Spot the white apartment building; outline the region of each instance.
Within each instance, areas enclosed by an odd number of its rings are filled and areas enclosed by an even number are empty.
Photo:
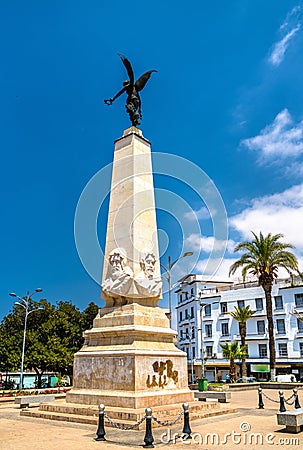
[[[235,306],[241,307],[249,305],[255,313],[247,323],[247,337],[248,353],[247,364],[248,374],[261,379],[269,379],[269,355],[267,325],[264,290],[255,282],[236,284],[229,280],[217,279],[213,278],[209,281],[204,275],[190,274],[180,280],[176,293],[178,297],[177,314],[178,347],[187,353],[189,374],[189,381],[192,377],[201,376],[202,370],[201,355],[204,360],[205,374],[209,381],[217,381],[224,380],[229,371],[229,361],[223,358],[220,343],[236,341],[240,344],[239,325],[227,312],[234,310]],[[299,380],[303,375],[303,323],[290,314],[295,309],[303,314],[303,283],[280,280],[274,284],[272,292],[276,351],[276,374],[292,373]],[[239,361],[239,375],[242,366]]]

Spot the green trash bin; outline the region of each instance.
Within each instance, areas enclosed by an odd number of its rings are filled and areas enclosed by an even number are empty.
[[[207,391],[208,389],[208,379],[206,378],[199,378],[198,381],[198,389],[200,392],[203,391]]]

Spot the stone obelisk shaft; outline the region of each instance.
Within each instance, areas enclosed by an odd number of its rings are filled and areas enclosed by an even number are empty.
[[[150,143],[143,136],[141,130],[132,127],[124,131],[123,137],[115,141],[115,147],[106,240],[104,265],[102,278],[103,296],[107,301],[109,307],[111,303],[109,299],[121,296],[127,299],[128,303],[135,299],[137,303],[155,305],[155,301],[161,299],[161,283],[155,205]],[[115,272],[116,284],[112,279],[112,264],[111,257],[114,253],[118,259],[122,253],[123,257],[124,273]],[[142,261],[148,254],[154,256],[154,263],[149,278],[143,273]]]

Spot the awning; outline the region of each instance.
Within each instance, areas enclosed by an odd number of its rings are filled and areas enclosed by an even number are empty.
[[[229,367],[229,362],[215,361],[217,362],[206,362],[205,366],[210,367],[218,367],[220,366],[225,367]]]

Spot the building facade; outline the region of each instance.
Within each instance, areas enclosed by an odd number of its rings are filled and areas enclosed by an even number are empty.
[[[237,284],[228,280],[216,279],[208,280],[204,275],[190,274],[180,280],[176,293],[178,297],[177,314],[178,347],[187,353],[189,374],[189,381],[201,376],[203,370],[209,381],[217,381],[224,380],[229,371],[229,361],[223,358],[222,350],[219,344],[236,341],[240,344],[239,324],[227,313],[234,310],[235,306],[241,307],[249,305],[255,313],[247,322],[247,332],[246,343],[248,347],[247,367],[248,374],[264,380],[269,378],[269,350],[265,298],[263,289],[255,282]],[[303,376],[303,323],[291,314],[295,308],[298,312],[303,313],[303,283],[284,280],[274,283],[272,294],[275,334],[276,356],[276,374],[293,374],[298,381]],[[240,376],[241,366],[239,361],[238,375]]]

